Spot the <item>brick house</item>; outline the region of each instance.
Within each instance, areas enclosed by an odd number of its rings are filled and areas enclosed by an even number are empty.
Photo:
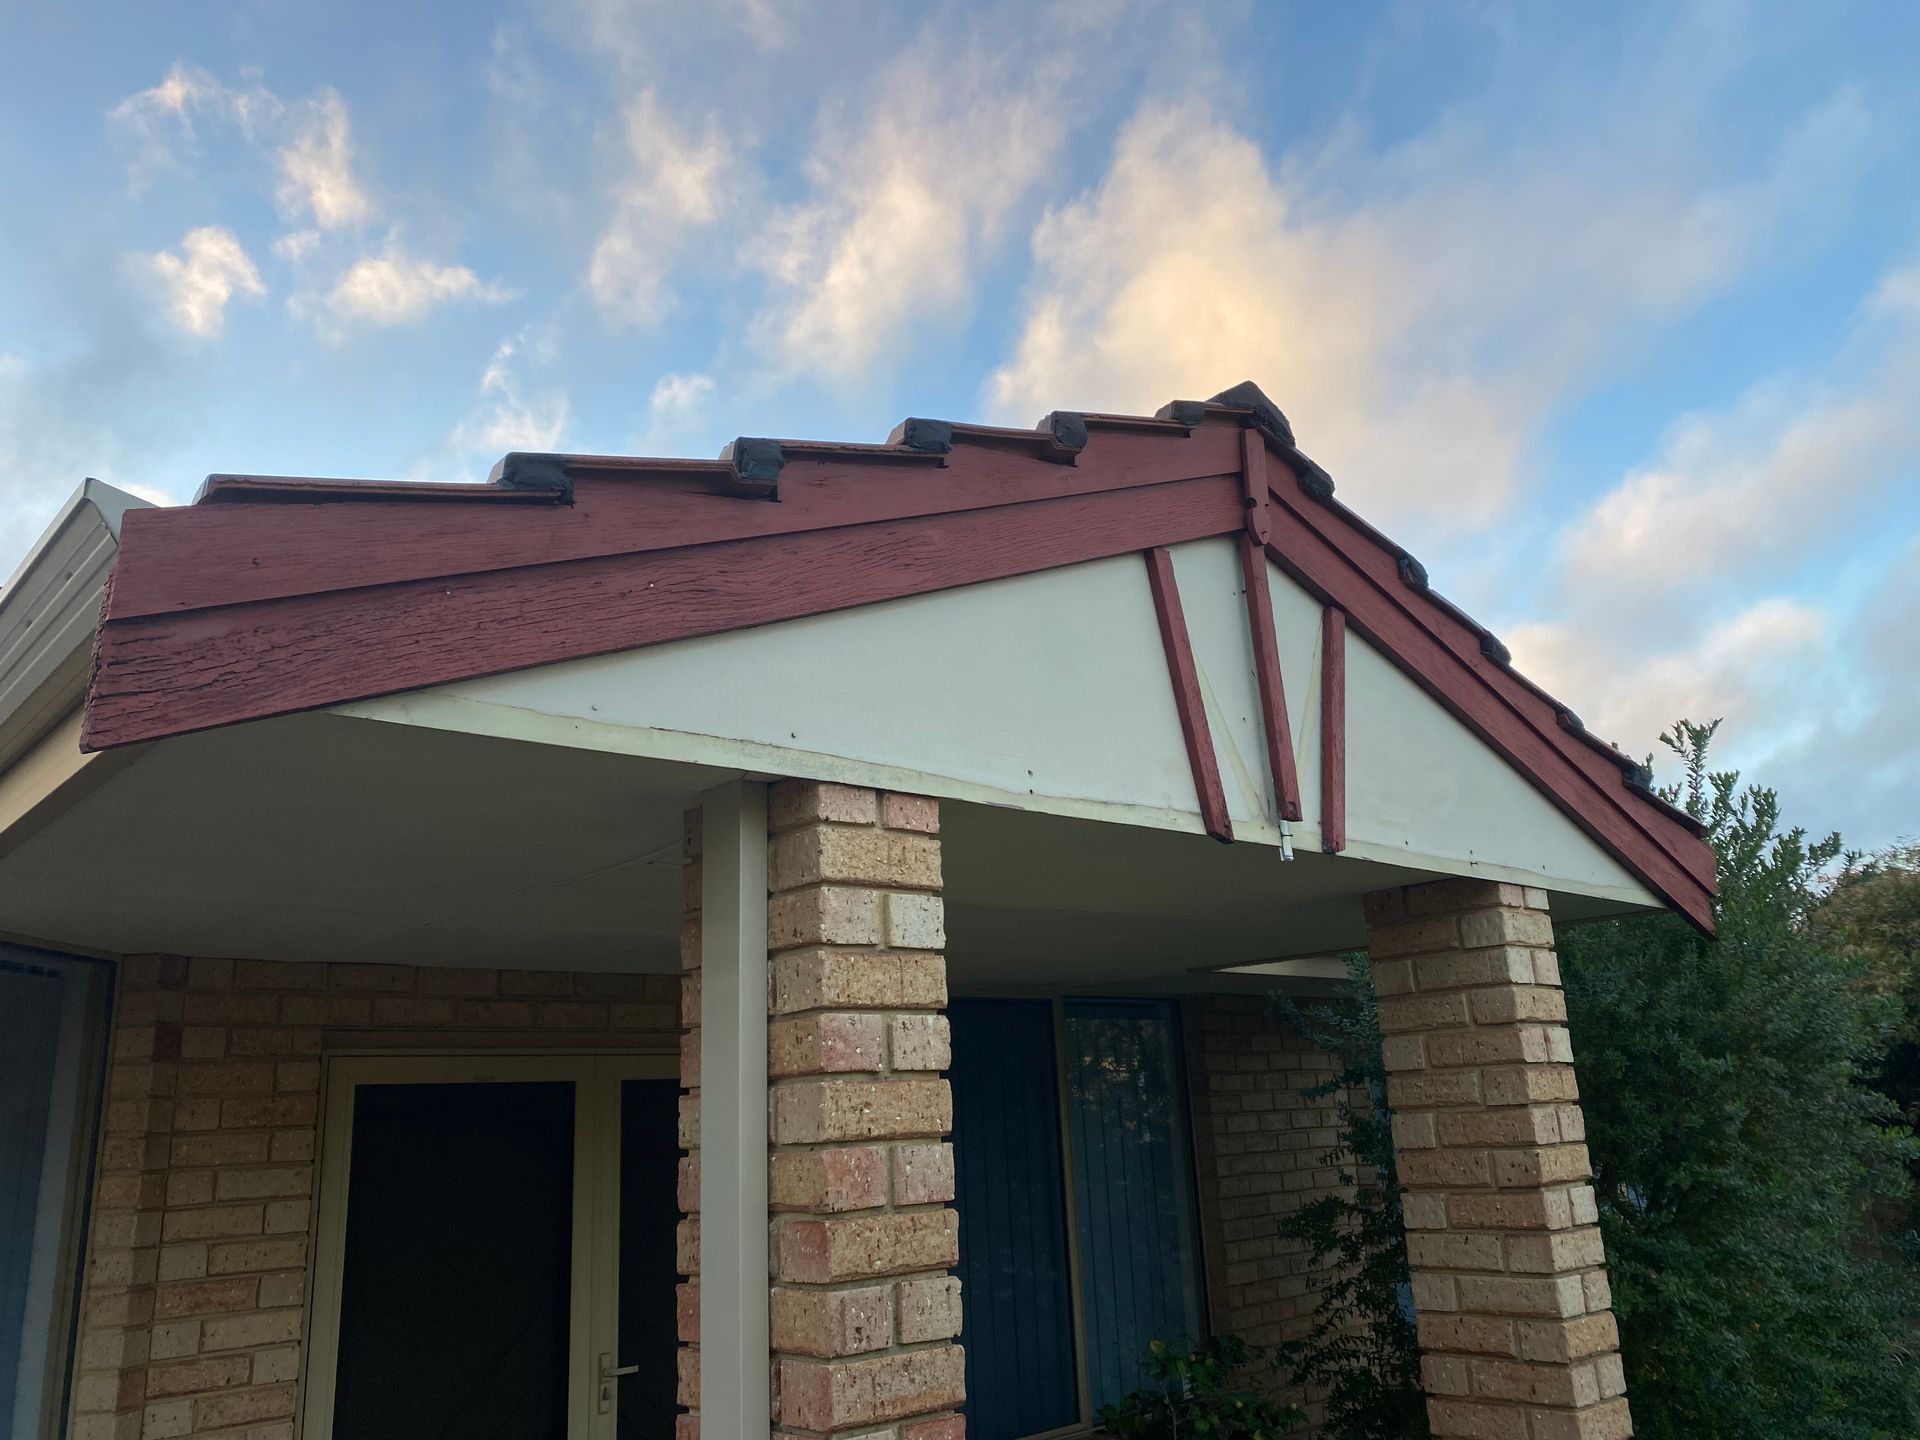
[[[155,510],[89,481],[0,598],[0,1429],[79,1440],[750,1436],[1000,1440],[1085,1433],[1099,1405],[1135,1386],[1148,1342],[1230,1331],[1264,1343],[1299,1331],[1314,1280],[1276,1231],[1294,1205],[1332,1185],[1333,1113],[1304,1097],[1328,1064],[1273,1020],[1270,992],[1328,993],[1340,951],[1367,948],[1382,1001],[1429,1406],[1438,1435],[1574,1440],[1631,1433],[1553,944],[1555,925],[1664,906],[1711,927],[1712,854],[1641,773],[1510,668],[1500,643],[1429,589],[1423,567],[1346,508],[1265,396],[1250,386],[1143,417],[1054,413],[1029,432],[909,419],[884,446],[739,440],[716,462],[516,454],[472,486],[212,476],[194,506]]]

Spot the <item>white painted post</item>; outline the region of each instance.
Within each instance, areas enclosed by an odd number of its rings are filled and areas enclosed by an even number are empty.
[[[716,1438],[767,1435],[770,1425],[767,976],[768,874],[767,790],[763,784],[737,780],[702,795],[703,840],[700,1035],[700,1413],[702,1434]]]

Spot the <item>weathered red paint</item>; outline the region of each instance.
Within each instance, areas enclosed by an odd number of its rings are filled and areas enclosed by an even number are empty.
[[[770,623],[1071,564],[1236,530],[1241,522],[1237,476],[1222,477],[906,520],[423,580],[107,623],[101,635],[84,743],[95,749],[516,669]],[[758,501],[717,502],[753,508]]]
[[[1203,826],[1208,834],[1223,842],[1231,841],[1233,834],[1190,641],[1169,550],[1157,547],[1146,550],[1145,555],[1157,620],[1168,665],[1172,693],[1193,775]]]
[[[1345,614],[1335,606],[1325,606],[1322,611],[1320,717],[1322,851],[1338,854],[1346,848],[1346,739]]]
[[[1239,544],[1250,636],[1261,707],[1263,732],[1279,815],[1290,822],[1303,819],[1300,787],[1280,664],[1264,548],[1250,533],[1241,535]]]
[[[1267,533],[1263,551],[1353,625],[1642,880],[1703,929],[1712,929],[1713,856],[1689,822],[1626,784],[1619,757],[1562,724],[1562,707],[1521,677],[1481,654],[1479,631],[1462,615],[1397,578],[1395,547],[1338,503],[1306,495],[1260,437],[1235,410],[1215,408],[1198,423],[1087,415],[1088,442],[1067,465],[1050,442],[956,427],[953,451],[935,455],[894,447],[785,443],[778,504],[717,494],[731,467],[718,463],[571,456],[572,505],[542,495],[500,504],[479,487],[362,489],[339,481],[289,486],[248,478],[195,507],[130,512],[101,630],[84,743],[99,749],[472,677],[819,613],[1214,536]],[[1263,658],[1252,561],[1242,544],[1270,759],[1286,813],[1284,721],[1277,657]]]

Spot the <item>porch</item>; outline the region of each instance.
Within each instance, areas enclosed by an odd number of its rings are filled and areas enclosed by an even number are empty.
[[[83,491],[0,605],[0,939],[93,1018],[66,1045],[64,1146],[31,1155],[59,1199],[6,1226],[46,1255],[86,1257],[78,1307],[29,1285],[17,1311],[50,1336],[27,1415],[43,1434],[319,1440],[448,1431],[585,1440],[640,1434],[1006,1440],[1078,1432],[1135,1381],[1146,1342],[1227,1332],[1270,1343],[1301,1324],[1313,1281],[1277,1229],[1298,1202],[1333,1185],[1330,1115],[1301,1096],[1327,1067],[1272,1018],[1267,993],[1324,994],[1343,950],[1368,949],[1381,1002],[1429,1409],[1437,1434],[1616,1440],[1630,1433],[1552,941],[1555,925],[1664,906],[1710,924],[1711,855],[1635,768],[1507,667],[1500,643],[1430,592],[1423,567],[1346,510],[1266,398],[1247,387],[1152,418],[1055,414],[1030,433],[909,420],[884,447],[741,440],[717,463],[509,455],[488,485],[449,487],[216,477],[194,507],[111,514]],[[91,1120],[85,1055],[105,1056],[104,1103]],[[111,1024],[84,986],[112,972]],[[97,639],[82,623],[114,575]]]

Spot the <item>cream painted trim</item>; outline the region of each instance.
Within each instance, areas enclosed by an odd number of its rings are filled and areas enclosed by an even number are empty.
[[[1088,820],[1190,834],[1205,833],[1198,816],[1187,812],[1001,789],[994,786],[802,750],[678,731],[587,721],[426,690],[335,707],[337,713],[353,717],[537,743],[708,766],[720,771],[826,781]],[[1354,839],[1350,834],[1343,856],[1431,874],[1523,884],[1646,908],[1659,908],[1659,900],[1641,886],[1568,881],[1517,868],[1418,852],[1406,848]],[[1235,843],[1281,847],[1281,828],[1270,820],[1234,817]],[[1294,851],[1317,853],[1322,845],[1317,818],[1310,817],[1289,827]],[[1210,722],[1223,729],[1220,715],[1209,705]]]
[[[718,1437],[750,1436],[766,1425],[770,1409],[768,985],[768,798],[766,785],[735,780],[702,796],[700,1068],[700,1412],[702,1433]]]
[[[361,1084],[568,1081],[576,1086],[568,1398],[569,1440],[611,1440],[614,1416],[597,1414],[594,1367],[598,1353],[615,1349],[617,1322],[620,1080],[631,1078],[673,1078],[678,1061],[664,1054],[566,1056],[475,1052],[463,1055],[362,1055],[329,1057],[326,1063],[317,1200],[312,1234],[311,1291],[307,1308],[305,1362],[301,1368],[299,1413],[303,1440],[332,1440],[355,1091]]]
[[[0,855],[6,854],[95,789],[99,784],[131,763],[146,746],[106,752],[84,752],[80,747],[83,711],[76,706],[0,774]]]

